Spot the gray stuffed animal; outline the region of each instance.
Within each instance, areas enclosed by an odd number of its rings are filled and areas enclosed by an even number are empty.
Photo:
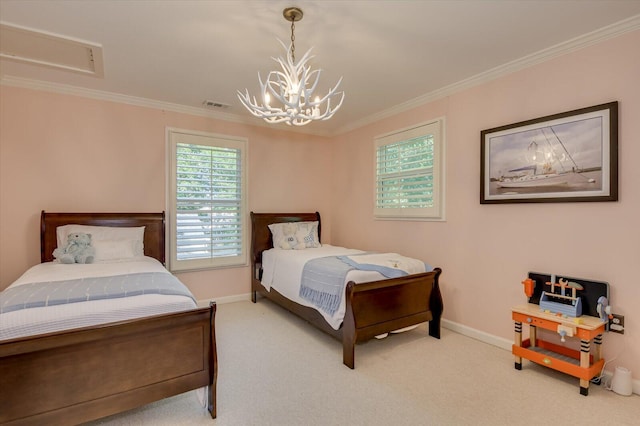
[[[95,250],[91,245],[91,234],[81,233],[72,233],[67,236],[66,246],[57,248],[53,252],[53,256],[61,262],[65,264],[80,263],[93,263],[95,255]]]

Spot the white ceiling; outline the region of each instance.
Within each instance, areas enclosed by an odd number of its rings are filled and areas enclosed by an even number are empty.
[[[277,66],[270,57],[281,56],[283,51],[276,38],[289,41],[290,25],[281,14],[286,6],[298,6],[304,10],[304,18],[296,24],[296,48],[299,53],[314,47],[313,68],[322,68],[321,84],[325,90],[343,76],[342,88],[347,93],[342,108],[330,121],[312,123],[297,130],[320,134],[335,134],[474,83],[626,31],[640,29],[640,0],[515,0],[401,1],[215,0],[183,1],[163,0],[0,0],[0,21],[103,45],[104,78],[91,76],[5,60],[0,60],[0,76],[6,85],[35,80],[43,87],[89,89],[88,93],[131,102],[149,102],[244,122],[263,123],[243,109],[235,93],[246,88],[253,94],[258,90],[258,71],[263,77]],[[220,112],[201,109],[204,99],[231,105]]]

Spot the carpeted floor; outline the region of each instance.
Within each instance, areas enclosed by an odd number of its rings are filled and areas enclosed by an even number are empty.
[[[383,340],[373,340],[356,347],[356,370],[350,370],[342,364],[341,343],[265,300],[259,300],[257,304],[240,302],[218,305],[216,325],[219,365],[218,388],[218,419],[210,419],[195,394],[191,392],[91,423],[97,425],[215,425],[223,426],[362,425],[637,425],[640,420],[640,396],[620,396],[606,389],[606,385],[591,385],[589,396],[579,395],[579,380],[524,360],[522,372],[515,370],[513,357],[510,352],[444,329],[440,341],[429,336],[425,324],[410,332],[393,335]]]

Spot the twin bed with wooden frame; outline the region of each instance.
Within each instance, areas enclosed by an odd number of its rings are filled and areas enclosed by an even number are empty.
[[[212,418],[216,418],[216,393],[217,363],[214,321],[216,306],[213,302],[207,307],[151,316],[0,341],[0,424],[76,424],[118,413],[168,397],[207,386],[206,404]],[[116,227],[144,227],[144,254],[165,263],[165,213],[46,213],[41,213],[41,262],[53,261],[52,253],[56,245],[56,230],[58,226],[73,224]]]
[[[357,284],[352,281],[347,283],[345,292],[346,310],[342,326],[336,330],[331,327],[317,310],[297,303],[285,297],[273,288],[267,289],[261,284],[262,272],[262,257],[263,251],[273,248],[272,236],[268,225],[276,223],[312,221],[318,221],[318,236],[320,236],[320,213],[251,213],[252,232],[251,249],[252,283],[252,302],[256,302],[257,293],[271,300],[342,341],[343,347],[343,363],[353,369],[355,365],[355,344],[372,338],[379,335],[429,321],[429,335],[440,339],[440,326],[443,304],[439,286],[440,267],[432,271],[395,278]]]

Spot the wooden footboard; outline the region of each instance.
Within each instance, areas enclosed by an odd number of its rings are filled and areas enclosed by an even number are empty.
[[[252,280],[252,302],[256,302],[256,295],[260,294],[312,324],[318,328],[342,341],[343,345],[343,363],[351,369],[355,369],[355,345],[378,335],[428,321],[429,335],[436,338],[440,338],[441,319],[443,311],[443,303],[439,286],[440,268],[435,268],[433,271],[404,277],[359,284],[348,282],[346,290],[346,312],[342,327],[338,330],[334,330],[315,309],[297,304],[283,296],[273,289],[267,291],[255,276]]]
[[[210,307],[42,335],[0,341],[0,424],[77,424],[124,411],[171,396],[208,385],[208,408],[212,417],[216,416],[216,394],[217,362],[214,325],[216,306],[212,303]]]
[[[443,305],[438,283],[441,272],[441,268],[436,268],[431,272],[374,282],[357,284],[351,281],[347,284],[346,293],[347,300],[345,317],[343,324],[343,363],[353,369],[355,365],[355,344],[370,339],[375,336],[424,322],[429,321],[429,335],[440,339],[440,322],[443,309]]]

